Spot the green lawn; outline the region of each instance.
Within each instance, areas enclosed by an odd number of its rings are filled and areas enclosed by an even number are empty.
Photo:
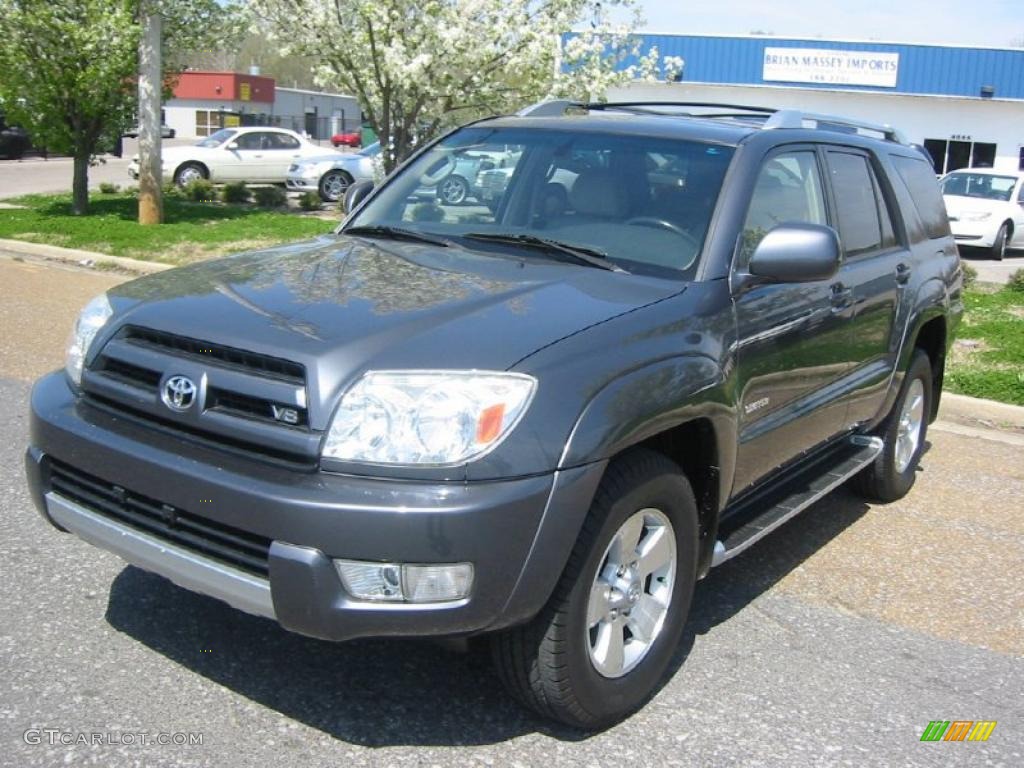
[[[334,225],[331,221],[284,211],[269,211],[247,206],[194,203],[171,197],[165,199],[165,223],[159,226],[143,227],[137,224],[137,203],[134,196],[127,194],[106,195],[94,194],[90,197],[89,215],[77,217],[70,214],[70,195],[32,195],[5,201],[27,207],[23,209],[0,209],[0,238],[15,239],[166,263],[179,264],[310,237],[329,232]]]
[[[1003,288],[995,292],[987,292],[977,289],[969,290],[965,296],[966,314],[959,330],[946,372],[946,385],[953,392],[1020,405],[1024,405],[1024,292]]]

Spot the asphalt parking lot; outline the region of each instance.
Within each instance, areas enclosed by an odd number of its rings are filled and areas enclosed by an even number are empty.
[[[868,505],[842,488],[700,583],[673,675],[647,708],[602,734],[579,734],[536,720],[507,698],[481,653],[462,655],[432,644],[391,640],[337,645],[306,639],[182,589],[50,528],[30,506],[22,475],[30,381],[60,364],[67,331],[80,305],[124,276],[0,257],[0,403],[5,404],[0,419],[0,618],[0,765],[292,766],[347,765],[569,766],[654,765],[875,766],[1024,765],[1024,604],[1020,575],[1024,552],[1024,441],[1018,433],[934,424],[916,487],[896,505]],[[920,736],[930,720],[994,720],[998,723],[987,743],[921,743]],[[140,745],[141,734],[201,734],[201,745]],[[98,744],[61,744],[83,734],[103,734]]]

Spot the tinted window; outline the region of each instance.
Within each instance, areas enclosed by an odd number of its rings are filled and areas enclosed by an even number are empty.
[[[904,183],[913,200],[927,237],[931,239],[948,236],[950,232],[947,212],[931,165],[922,156],[920,159],[894,155],[890,157],[900,178]]]
[[[829,151],[828,158],[838,215],[838,229],[846,255],[854,255],[880,249],[882,243],[881,230],[875,185],[867,158],[858,154]]]
[[[827,225],[827,218],[821,180],[815,153],[809,150],[784,153],[770,158],[761,169],[754,190],[743,231],[740,258],[741,264],[745,264],[760,241],[768,231],[785,222],[797,222]]]

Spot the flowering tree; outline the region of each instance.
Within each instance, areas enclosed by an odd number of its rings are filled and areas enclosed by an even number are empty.
[[[381,141],[387,171],[412,151],[416,144],[432,137],[447,126],[481,115],[510,111],[547,96],[569,96],[582,99],[603,94],[608,86],[634,76],[653,76],[658,68],[657,50],[639,58],[635,39],[630,34],[638,18],[621,25],[598,23],[571,37],[562,48],[562,35],[595,16],[599,4],[590,0],[250,0],[250,8],[287,52],[312,57],[320,63],[316,75],[320,85],[343,89],[356,96]],[[603,0],[604,10],[632,11],[634,0]],[[630,69],[619,66],[630,56],[638,58]]]

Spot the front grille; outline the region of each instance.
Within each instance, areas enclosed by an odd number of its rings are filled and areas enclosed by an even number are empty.
[[[244,371],[265,377],[273,377],[296,384],[305,384],[305,368],[300,364],[278,358],[150,329],[128,326],[121,333],[120,337],[134,344],[157,349],[181,357],[206,361],[213,360],[225,367]]]
[[[82,384],[85,400],[95,406],[146,422],[153,428],[235,453],[242,452],[259,459],[305,468],[314,467],[319,447],[319,434],[311,429],[306,400],[306,367],[288,360],[146,328],[127,326],[110,339],[91,364]],[[180,412],[170,408],[162,398],[161,385],[172,374],[189,376],[198,387],[193,405]]]
[[[213,560],[264,578],[268,577],[270,539],[231,527],[174,507],[120,486],[108,482],[58,461],[50,461],[50,485],[54,492],[103,516]]]

